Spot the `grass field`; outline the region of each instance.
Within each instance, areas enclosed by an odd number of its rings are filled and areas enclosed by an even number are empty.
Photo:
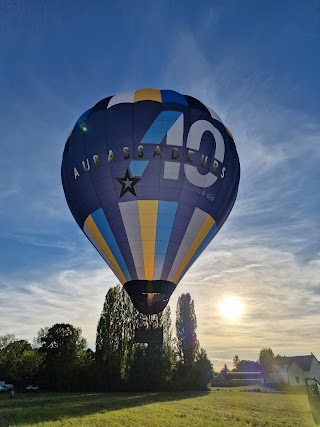
[[[77,393],[53,394],[17,394],[13,402],[10,401],[7,394],[0,394],[0,426],[38,426],[55,427],[59,426],[102,427],[114,426],[125,427],[178,427],[235,426],[239,427],[250,426],[309,427],[314,426],[311,415],[306,394],[274,393],[261,393],[244,391],[244,387],[243,388],[213,390],[209,392],[143,393],[91,393],[81,394]]]

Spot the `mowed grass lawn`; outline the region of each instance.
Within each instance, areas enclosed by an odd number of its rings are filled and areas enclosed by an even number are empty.
[[[310,411],[306,394],[244,392],[242,388],[215,390],[208,392],[142,393],[69,393],[17,394],[13,402],[10,401],[7,394],[0,394],[0,426],[38,426],[55,427],[59,426],[104,427],[112,426],[131,427],[174,427],[181,426],[185,427],[228,426],[249,426],[310,427],[314,425]]]

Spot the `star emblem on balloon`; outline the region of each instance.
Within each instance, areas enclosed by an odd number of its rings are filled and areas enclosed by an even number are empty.
[[[120,198],[129,191],[132,195],[136,196],[136,193],[134,187],[141,179],[142,178],[131,177],[129,173],[129,170],[127,169],[124,177],[122,178],[115,178],[122,186],[120,196]]]

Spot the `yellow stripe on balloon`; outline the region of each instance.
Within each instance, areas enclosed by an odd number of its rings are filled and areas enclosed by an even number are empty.
[[[156,232],[157,227],[158,205],[158,200],[139,200],[138,203],[142,244],[143,256],[144,262],[145,280],[153,280],[154,270],[154,260],[155,252]]]
[[[94,238],[109,262],[110,267],[111,267],[121,282],[124,283],[127,281],[111,251],[108,245],[105,240],[101,234],[90,214],[85,221],[84,225],[86,226]]]
[[[149,88],[145,88],[147,89],[141,89],[136,91],[134,97],[134,102],[144,101],[145,100],[149,100],[156,101],[161,103],[162,102],[162,98],[160,90]]]
[[[173,280],[174,283],[177,283],[179,279],[185,268],[199,247],[214,224],[215,222],[213,218],[209,215],[208,215],[204,222],[185,256],[174,277]]]

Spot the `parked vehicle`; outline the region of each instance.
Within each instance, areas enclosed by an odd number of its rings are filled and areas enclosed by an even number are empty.
[[[39,387],[35,385],[30,385],[24,388],[27,390],[30,391],[35,391],[39,390]]]
[[[1,382],[2,384],[0,386],[0,392],[3,391],[8,391],[13,389],[14,388],[13,384],[8,384]]]
[[[6,390],[10,390],[14,389],[14,388],[13,384],[7,384],[7,382],[4,386],[8,389]]]

